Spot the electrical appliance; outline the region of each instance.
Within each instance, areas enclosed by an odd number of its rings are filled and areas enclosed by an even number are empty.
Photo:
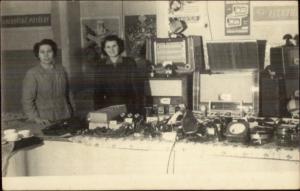
[[[256,70],[251,71],[243,72],[234,72],[218,74],[200,74],[200,94],[198,99],[200,99],[200,104],[198,108],[201,112],[202,107],[207,114],[208,115],[216,115],[237,117],[241,117],[245,115],[258,115],[259,104],[258,89],[259,91],[258,82],[258,74]]]
[[[170,65],[175,65],[177,69],[175,70],[179,74],[184,74],[191,73],[196,70],[197,71],[205,71],[202,36],[189,36],[184,38],[148,38],[146,41],[146,59],[150,61],[155,67]]]

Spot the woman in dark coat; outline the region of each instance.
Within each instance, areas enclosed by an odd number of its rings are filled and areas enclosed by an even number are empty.
[[[103,41],[101,45],[102,52],[106,57],[105,59],[101,59],[99,63],[96,68],[95,75],[95,105],[97,109],[113,105],[126,104],[128,112],[137,112],[141,109],[141,94],[140,94],[143,90],[143,83],[137,83],[137,68],[136,64],[134,60],[128,57],[122,57],[121,55],[124,50],[124,42],[120,38],[115,35],[108,35]]]

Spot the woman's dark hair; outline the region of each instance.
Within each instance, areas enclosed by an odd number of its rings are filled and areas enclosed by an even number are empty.
[[[116,41],[118,45],[119,49],[119,54],[118,52],[119,56],[124,50],[124,41],[121,39],[116,35],[108,35],[108,37],[107,35],[101,43],[101,50],[103,54],[107,56],[107,54],[104,49],[105,49],[105,45],[107,41]]]
[[[49,39],[44,39],[39,42],[34,44],[33,50],[34,54],[38,59],[39,57],[39,49],[41,45],[47,45],[51,46],[54,56],[55,58],[57,54],[57,45],[53,40]]]

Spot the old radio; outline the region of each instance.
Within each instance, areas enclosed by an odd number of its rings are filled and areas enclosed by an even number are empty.
[[[196,110],[204,109],[209,107],[209,102],[217,102],[215,101],[243,103],[244,111],[243,112],[248,115],[258,115],[259,107],[259,71],[263,69],[264,65],[264,57],[266,41],[256,40],[250,40],[246,41],[234,42],[215,41],[207,42],[207,48],[210,73],[208,74],[201,74],[196,82],[199,82],[200,92],[193,95],[196,97],[193,108]],[[234,109],[232,112],[237,113]],[[195,89],[194,92],[198,92]]]
[[[227,73],[217,74],[200,74],[200,105],[198,106],[198,110],[202,110],[208,114],[206,115],[226,115],[236,117],[241,117],[244,115],[257,115],[259,106],[258,85],[258,74],[256,70],[251,71],[235,72],[232,71]]]
[[[299,123],[297,124],[280,124],[277,129],[276,132],[276,144],[280,146],[299,146],[300,142],[300,130]]]
[[[242,107],[242,103],[240,102],[233,102],[217,101],[211,102],[210,100],[208,107],[208,116],[212,117],[215,116],[219,116],[236,117],[242,117],[243,113]]]
[[[209,121],[208,121],[204,123],[203,124],[205,128],[205,134],[208,140],[220,140],[221,129],[221,125],[220,123],[216,123],[212,120],[211,120]]]
[[[109,125],[109,121],[119,117],[120,114],[128,112],[127,111],[126,105],[113,105],[108,107],[107,107],[99,109],[99,110],[89,112],[87,119],[89,122],[89,129],[95,129],[99,127],[106,127],[106,129]]]
[[[188,93],[188,89],[187,78],[184,76],[180,77],[174,78],[150,78],[147,82],[146,80],[145,85],[146,105],[150,106],[157,105],[158,109],[158,111],[161,114],[165,113],[166,114],[174,114],[175,112],[175,108],[180,106],[181,105],[185,105],[186,107],[190,105],[191,105],[191,100],[189,97]]]
[[[273,135],[273,128],[265,126],[261,126],[259,125],[250,129],[250,139],[251,143],[257,145],[261,145],[272,141]]]
[[[150,61],[155,67],[159,67],[169,65],[174,65],[176,69],[176,74],[184,74],[191,73],[195,70],[199,71],[205,69],[203,51],[203,44],[201,36],[189,36],[185,38],[151,38],[147,39],[146,44],[146,59]]]

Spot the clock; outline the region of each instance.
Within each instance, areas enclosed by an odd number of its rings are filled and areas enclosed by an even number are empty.
[[[245,121],[232,121],[234,122],[230,122],[227,126],[225,134],[227,140],[231,142],[236,142],[247,143],[249,140],[250,134],[249,127],[249,123],[248,123]]]

